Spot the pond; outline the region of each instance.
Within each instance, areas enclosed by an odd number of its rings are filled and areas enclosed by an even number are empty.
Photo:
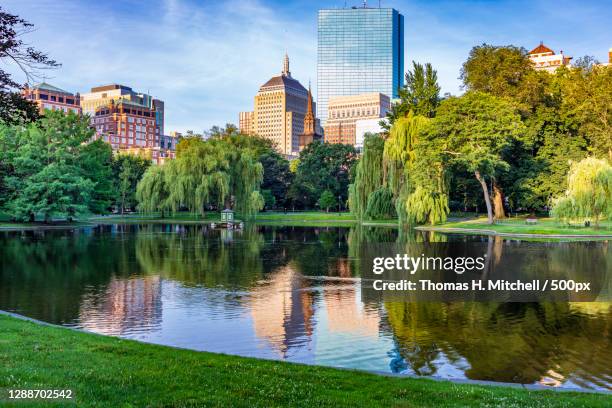
[[[370,243],[397,242],[400,238],[394,229],[370,228],[251,227],[242,231],[214,230],[205,225],[107,225],[74,230],[0,232],[0,308],[52,323],[130,339],[199,350],[320,365],[452,379],[471,379],[603,390],[612,390],[612,304],[607,301],[523,302],[475,302],[471,301],[417,302],[384,299],[363,286],[359,263],[360,251]],[[435,242],[467,244],[488,250],[492,259],[512,258],[511,268],[543,274],[564,274],[567,269],[584,277],[597,275],[598,286],[611,287],[612,251],[605,242],[553,243],[522,242],[475,236],[448,236],[417,232],[409,240],[436,251]]]

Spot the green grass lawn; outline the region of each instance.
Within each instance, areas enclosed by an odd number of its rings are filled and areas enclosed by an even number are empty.
[[[488,224],[485,216],[477,219],[455,222],[449,222],[434,226],[444,228],[457,228],[473,230],[488,230],[502,233],[521,234],[556,235],[588,235],[592,236],[599,235],[612,235],[612,221],[602,221],[598,229],[593,226],[588,227],[578,224],[567,225],[550,218],[538,218],[537,224],[533,225],[527,224],[524,217],[516,218],[510,218],[505,220],[499,221],[492,225]]]
[[[180,407],[189,406],[250,407],[260,406],[315,407],[466,407],[470,406],[509,407],[603,407],[612,404],[612,396],[599,394],[544,391],[529,391],[517,388],[461,384],[420,379],[389,377],[360,372],[245,358],[170,348],[78,332],[62,328],[45,326],[0,315],[0,390],[17,389],[72,389],[78,406],[118,407],[123,406]],[[19,403],[14,406],[37,406],[33,404]],[[47,407],[49,403],[41,402],[38,406]]]
[[[323,226],[327,225],[332,226],[350,226],[355,224],[356,220],[349,212],[333,213],[311,211],[307,212],[261,212],[251,221],[259,224],[272,225]],[[184,212],[167,215],[162,219],[158,213],[149,215],[143,214],[116,215],[101,217],[94,217],[90,218],[91,222],[109,223],[120,222],[133,223],[150,222],[159,223],[172,222],[185,223],[220,222],[220,214],[217,212],[208,212],[203,216],[196,214]],[[237,221],[246,218],[237,213],[235,216]]]

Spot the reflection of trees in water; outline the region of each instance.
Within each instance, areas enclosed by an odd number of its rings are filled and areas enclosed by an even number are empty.
[[[79,310],[79,301],[87,288],[96,287],[107,283],[111,275],[122,275],[131,269],[129,259],[131,251],[129,242],[112,238],[96,237],[99,228],[74,230],[30,231],[18,233],[6,233],[0,236],[0,309],[14,310],[32,317],[55,323],[69,322],[77,318]]]
[[[248,231],[232,231],[232,237],[227,237],[227,230],[212,230],[205,227],[174,228],[170,231],[160,231],[153,225],[143,226],[135,238],[136,259],[146,274],[157,274],[180,282],[187,285],[200,285],[211,287],[222,285],[235,288],[252,286],[263,276],[263,266],[260,256],[263,239],[259,234]]]
[[[435,363],[441,354],[453,364],[460,366],[462,357],[470,364],[465,373],[467,377],[473,379],[529,383],[536,382],[551,376],[562,380],[576,376],[585,378],[574,382],[586,381],[604,386],[611,373],[612,359],[610,355],[612,314],[609,303],[607,310],[594,315],[587,315],[570,307],[568,303],[422,303],[385,302],[389,327],[396,339],[397,351],[406,364],[418,374],[425,375],[435,374],[437,370]],[[398,369],[404,368],[395,361]]]

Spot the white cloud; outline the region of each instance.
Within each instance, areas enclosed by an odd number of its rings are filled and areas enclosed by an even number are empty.
[[[91,87],[105,83],[122,83],[140,91],[148,91],[166,102],[166,131],[191,129],[201,131],[217,124],[237,121],[238,111],[252,109],[253,97],[261,84],[280,71],[285,50],[290,54],[294,75],[305,83],[316,71],[316,45],[312,34],[314,21],[296,22],[279,15],[272,9],[257,1],[231,1],[198,7],[179,0],[167,0],[160,4],[142,9],[142,3],[126,3],[121,11],[98,5],[86,5],[81,2],[58,3],[54,1],[39,1],[35,4],[10,1],[4,7],[34,23],[38,30],[27,38],[36,47],[47,52],[64,65],[48,81],[67,90],[85,92]]]

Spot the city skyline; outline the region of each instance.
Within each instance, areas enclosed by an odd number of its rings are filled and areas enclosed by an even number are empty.
[[[72,93],[88,91],[92,87],[108,83],[121,83],[150,94],[166,102],[166,131],[191,129],[199,133],[213,126],[236,122],[237,112],[249,109],[254,94],[263,81],[278,71],[278,61],[287,51],[291,57],[293,76],[304,83],[311,80],[316,101],[317,10],[323,8],[343,7],[344,1],[291,2],[265,1],[231,1],[203,4],[182,0],[157,1],[145,7],[134,1],[111,4],[72,1],[56,2],[45,0],[26,2],[7,0],[2,5],[7,11],[18,14],[35,25],[36,31],[25,36],[25,41],[42,50],[63,64],[60,69],[46,72],[46,82]],[[412,61],[431,62],[438,71],[442,92],[460,93],[459,71],[471,48],[484,42],[498,45],[513,44],[531,49],[542,41],[557,52],[562,50],[575,58],[588,54],[604,62],[612,42],[606,27],[612,12],[598,2],[586,1],[579,4],[545,1],[534,2],[440,1],[383,1],[381,6],[396,8],[405,17],[405,69],[409,69]],[[26,81],[15,66],[8,68],[20,83]],[[360,6],[361,1],[345,3]],[[378,1],[369,4],[377,7]]]

